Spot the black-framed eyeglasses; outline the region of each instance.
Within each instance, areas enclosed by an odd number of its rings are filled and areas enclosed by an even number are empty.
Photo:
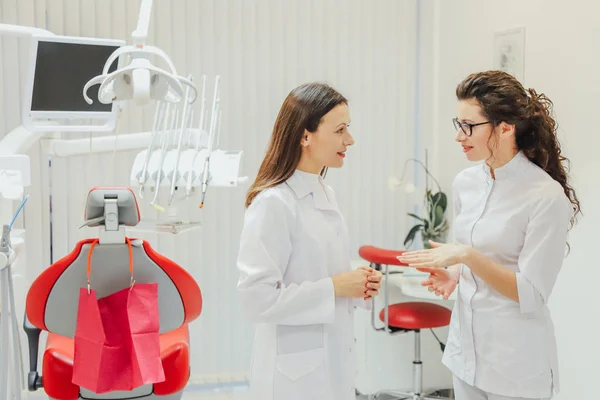
[[[483,125],[487,124],[492,122],[493,121],[489,121],[473,124],[465,122],[460,122],[456,117],[452,120],[454,126],[457,132],[460,128],[469,138],[472,134],[472,128],[476,126]]]

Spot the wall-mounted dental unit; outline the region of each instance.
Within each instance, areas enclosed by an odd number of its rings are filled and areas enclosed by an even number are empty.
[[[0,36],[20,38],[19,43],[28,59],[21,75],[24,79],[20,108],[21,124],[0,137],[0,228],[11,225],[27,197],[25,188],[29,185],[30,161],[26,153],[40,142],[43,157],[66,157],[136,150],[141,151],[135,159],[128,174],[132,186],[140,195],[140,200],[148,202],[172,218],[176,216],[177,208],[203,206],[208,187],[234,187],[246,179],[239,176],[242,151],[226,151],[218,148],[222,114],[219,76],[209,79],[201,74],[198,82],[190,75],[180,76],[173,63],[164,51],[146,44],[153,0],[142,0],[136,29],[132,34],[132,44],[128,46],[124,40],[63,36],[36,27],[0,24]],[[2,322],[0,332],[0,399],[21,399],[21,389],[25,387],[20,351],[7,340],[18,321],[5,320],[10,309],[14,320],[14,297],[8,277],[0,285]],[[154,107],[152,130],[144,132],[118,132],[122,113],[136,106]],[[4,278],[18,253],[16,240],[3,240],[0,246],[0,269]],[[50,243],[33,243],[39,248]],[[183,230],[173,229],[166,232],[177,233]],[[43,203],[49,199],[31,199]],[[167,67],[158,67],[157,60]],[[202,89],[195,88],[199,81]],[[107,182],[97,182],[106,186]]]

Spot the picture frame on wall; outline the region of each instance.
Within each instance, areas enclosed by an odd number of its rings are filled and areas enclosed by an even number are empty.
[[[525,52],[525,27],[519,27],[511,29],[498,31],[494,34],[494,69],[501,70],[512,75],[522,83],[524,82]]]

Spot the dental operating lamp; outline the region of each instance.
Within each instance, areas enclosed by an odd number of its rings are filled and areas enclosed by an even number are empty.
[[[160,100],[172,103],[178,103],[184,98],[183,84],[187,86],[195,93],[190,99],[190,103],[195,101],[196,89],[193,83],[188,79],[177,75],[176,69],[172,62],[165,52],[158,48],[145,44],[147,35],[153,0],[142,0],[136,30],[132,33],[133,45],[123,46],[114,51],[105,63],[102,73],[87,82],[83,89],[83,96],[90,105],[93,101],[87,94],[90,87],[99,84],[98,99],[101,103],[106,104],[119,101],[130,101],[139,106],[147,105],[150,100]],[[118,58],[128,59],[128,64],[112,72],[108,70]],[[150,56],[154,56],[167,64],[168,70],[157,67],[150,60]]]

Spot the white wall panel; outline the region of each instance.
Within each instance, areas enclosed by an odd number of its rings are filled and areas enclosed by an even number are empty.
[[[399,174],[404,160],[413,156],[412,77],[414,3],[391,0],[365,1],[357,0],[156,0],[154,5],[148,43],[160,47],[170,55],[180,74],[193,74],[197,81],[202,74],[208,74],[211,85],[214,74],[221,74],[223,116],[220,148],[244,150],[243,173],[253,178],[261,161],[279,107],[290,90],[301,83],[316,80],[329,82],[349,98],[356,145],[349,151],[345,169],[330,172],[328,180],[337,191],[340,205],[347,218],[355,255],[359,245],[369,243],[383,246],[400,247],[407,227],[405,212],[410,208],[403,196],[387,191],[387,180],[390,174]],[[202,317],[191,326],[193,380],[199,382],[220,382],[246,379],[252,340],[252,326],[244,319],[235,290],[237,275],[235,261],[243,216],[246,187],[210,190],[204,210],[200,211],[195,203],[180,209],[180,215],[203,220],[203,229],[176,236],[142,234],[161,252],[189,270],[201,285],[205,303]],[[28,249],[40,249],[32,256],[27,256],[33,271],[30,280],[49,262],[48,193],[52,195],[52,234],[54,259],[64,256],[82,238],[95,234],[94,230],[78,228],[82,221],[84,200],[89,188],[103,184],[126,185],[135,152],[122,153],[53,159],[49,173],[46,158],[36,147],[30,153],[34,167],[32,197],[27,207]],[[0,0],[0,22],[33,25],[66,35],[128,39],[136,25],[139,1],[133,0]],[[24,43],[3,37],[0,41],[0,136],[19,124],[20,71],[25,68]],[[120,127],[121,135],[151,128],[153,110],[147,109],[125,109]],[[142,218],[155,219],[158,213],[143,202]],[[89,137],[85,132],[73,137]]]
[[[431,88],[437,95],[432,96],[433,122],[439,129],[433,130],[432,141],[435,145],[434,169],[441,183],[448,187],[458,172],[471,165],[454,141],[455,133],[450,121],[456,114],[455,88],[468,74],[493,68],[495,33],[524,26],[525,32],[523,85],[546,95],[552,100],[563,155],[570,160],[570,179],[582,204],[584,213],[569,235],[570,252],[566,258],[548,302],[554,323],[557,341],[561,391],[556,400],[596,398],[597,365],[600,353],[596,343],[600,324],[597,318],[589,318],[584,309],[596,302],[596,283],[600,277],[593,251],[596,247],[597,227],[600,215],[596,206],[600,194],[597,173],[600,169],[598,154],[600,139],[596,132],[596,115],[600,106],[600,87],[597,73],[600,56],[597,44],[600,37],[600,7],[597,3],[583,0],[567,2],[556,0],[485,2],[474,0],[444,1],[427,2],[432,12],[431,34],[436,36],[437,46],[422,62],[438,66]]]

